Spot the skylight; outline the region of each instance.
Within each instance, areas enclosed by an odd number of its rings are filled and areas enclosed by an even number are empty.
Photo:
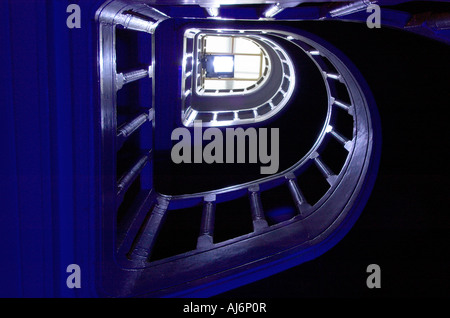
[[[203,47],[202,49],[206,71],[202,82],[204,91],[213,90],[226,90],[244,89],[253,85],[261,79],[263,73],[263,69],[268,66],[266,64],[265,54],[261,47],[251,40],[241,36],[205,36],[203,39]],[[211,73],[211,67],[207,64],[214,64],[214,71]]]

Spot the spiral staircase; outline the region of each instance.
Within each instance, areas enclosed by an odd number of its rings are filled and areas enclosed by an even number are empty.
[[[313,35],[288,25],[279,25],[274,21],[231,21],[216,19],[182,19],[172,18],[147,3],[120,1],[109,1],[96,12],[99,29],[99,48],[98,53],[100,86],[102,219],[103,228],[101,270],[102,283],[106,294],[118,296],[139,296],[174,297],[211,295],[232,285],[245,283],[247,277],[263,277],[319,256],[338,242],[350,229],[360,214],[374,182],[379,154],[380,133],[375,103],[364,80],[349,60],[334,47]],[[170,131],[178,127],[192,128],[193,120],[202,119],[204,127],[276,127],[289,117],[291,129],[302,129],[294,124],[309,120],[308,113],[318,113],[308,141],[300,140],[298,136],[281,135],[291,158],[282,164],[280,171],[272,175],[249,174],[242,178],[219,180],[227,173],[244,174],[245,169],[232,172],[234,167],[214,171],[201,182],[195,172],[208,167],[197,166],[195,171],[186,165],[175,174],[167,155],[170,145]],[[264,47],[275,75],[247,92],[213,91],[201,96],[201,38],[206,35],[241,37],[251,40]],[[304,100],[302,90],[315,91],[320,98]],[[220,105],[215,108],[200,107],[202,98],[208,98],[206,105]],[[261,97],[264,91],[264,100],[251,104],[252,98]],[[143,49],[137,47],[141,40],[148,45]],[[309,65],[308,72],[300,70],[303,65]],[[238,104],[231,100],[240,96]],[[228,103],[235,106],[232,110],[227,108]]]

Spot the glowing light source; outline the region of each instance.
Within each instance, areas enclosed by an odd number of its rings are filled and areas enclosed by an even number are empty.
[[[229,73],[233,72],[234,66],[234,60],[232,56],[215,56],[213,61],[214,71],[216,73]]]
[[[276,3],[278,4],[275,4],[270,7],[263,13],[264,17],[268,18],[272,18],[273,17],[277,14],[284,10],[284,8],[280,6],[280,3]]]
[[[205,9],[210,16],[213,17],[218,17],[219,13],[219,8],[217,7],[206,7]]]

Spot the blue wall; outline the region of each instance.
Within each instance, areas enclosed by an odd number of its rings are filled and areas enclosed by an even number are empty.
[[[100,1],[78,1],[82,11],[82,29],[68,29],[66,25],[68,0],[42,1],[17,0],[11,1],[0,0],[0,10],[2,67],[0,92],[3,121],[1,127],[2,149],[0,169],[1,175],[0,220],[1,224],[0,247],[2,252],[0,269],[2,278],[0,296],[7,297],[65,297],[94,295],[92,288],[94,276],[93,260],[94,248],[92,244],[95,233],[96,190],[94,152],[96,140],[94,129],[96,117],[94,106],[96,95],[96,36],[93,18]],[[73,263],[80,264],[82,271],[82,288],[75,292],[66,287],[67,266]]]

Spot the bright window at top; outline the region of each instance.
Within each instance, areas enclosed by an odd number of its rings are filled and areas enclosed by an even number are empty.
[[[236,36],[217,36],[204,36],[202,44],[203,61],[205,71],[202,75],[202,84],[204,90],[227,90],[244,89],[253,85],[259,81],[262,77],[263,71],[266,67],[267,60],[265,57],[265,53],[261,47],[253,41],[244,37]]]

